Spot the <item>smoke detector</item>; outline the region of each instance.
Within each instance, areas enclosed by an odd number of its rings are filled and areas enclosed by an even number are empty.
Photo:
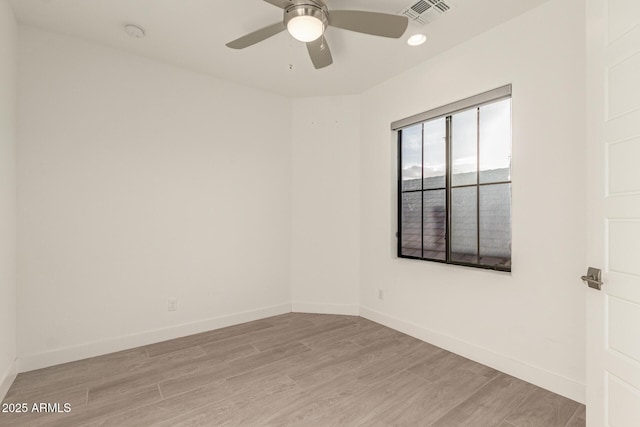
[[[145,35],[145,30],[141,27],[137,25],[131,24],[126,24],[124,27],[126,33],[131,37],[139,39],[144,37]]]

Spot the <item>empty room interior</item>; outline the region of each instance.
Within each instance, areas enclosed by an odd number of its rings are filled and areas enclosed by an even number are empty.
[[[250,0],[226,2],[199,0],[0,0],[0,414],[0,426],[148,426],[216,425],[592,427],[640,425],[640,154],[640,3],[635,0]]]

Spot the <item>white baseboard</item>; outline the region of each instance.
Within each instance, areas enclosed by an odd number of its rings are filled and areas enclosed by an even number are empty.
[[[17,363],[18,372],[24,372],[111,353],[203,332],[291,312],[291,303],[282,304],[203,320],[135,334],[108,339],[60,349],[48,352],[19,357]]]
[[[307,313],[329,314],[344,315],[352,315],[357,316],[360,312],[358,304],[326,304],[318,303],[296,302],[292,302],[292,312]]]
[[[7,369],[0,378],[0,402],[3,401],[9,389],[13,383],[17,375],[17,365],[15,360]]]
[[[404,333],[490,367],[558,394],[584,404],[586,400],[586,385],[546,370],[492,351],[487,349],[423,327],[413,323],[364,307],[360,305],[360,316]]]

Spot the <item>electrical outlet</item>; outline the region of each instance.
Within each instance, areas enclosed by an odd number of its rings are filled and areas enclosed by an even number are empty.
[[[168,301],[168,311],[177,311],[177,307],[178,303],[177,298],[169,298]]]
[[[378,299],[380,300],[384,300],[384,291],[382,289],[378,289]]]

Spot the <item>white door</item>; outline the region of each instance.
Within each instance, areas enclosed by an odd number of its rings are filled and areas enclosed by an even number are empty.
[[[587,66],[587,127],[588,159],[586,171],[589,189],[587,210],[589,219],[588,264],[602,269],[603,290],[587,289],[587,426],[640,427],[640,0],[586,0]]]

